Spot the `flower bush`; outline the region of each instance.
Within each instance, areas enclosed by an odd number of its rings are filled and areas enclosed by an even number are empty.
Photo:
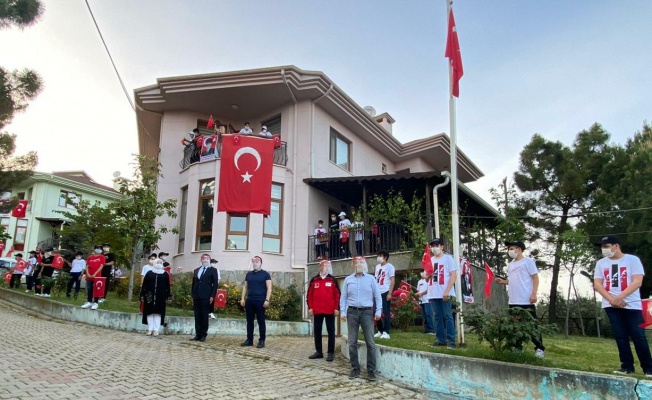
[[[414,325],[414,321],[418,314],[420,309],[418,296],[413,293],[399,290],[395,290],[392,296],[393,298],[391,308],[392,316],[392,326],[398,329],[405,331],[410,327]]]

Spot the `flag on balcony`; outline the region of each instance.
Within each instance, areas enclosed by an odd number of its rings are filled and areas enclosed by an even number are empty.
[[[463,302],[471,304],[474,303],[474,298],[472,286],[472,266],[470,262],[466,258],[461,258],[460,263],[462,266],[462,272],[461,281]]]
[[[28,200],[19,200],[18,204],[13,208],[12,212],[12,216],[18,218],[23,218],[26,216],[26,212],[28,203]]]
[[[210,115],[209,120],[208,120],[206,128],[209,129],[213,128],[214,126],[214,122],[213,117],[214,116]]]
[[[273,162],[274,144],[272,140],[244,135],[223,135],[217,211],[240,213],[258,213],[270,216],[271,202],[272,172]]]
[[[486,262],[484,264],[486,281],[485,284],[485,295],[487,300],[491,295],[491,285],[492,285],[495,278],[495,276],[493,272]]]
[[[452,83],[452,95],[459,98],[459,82],[463,75],[464,75],[462,62],[461,53],[455,21],[452,9],[451,9],[449,14],[448,25],[448,32],[445,53],[445,57],[449,59],[452,70],[452,77],[451,75]]]

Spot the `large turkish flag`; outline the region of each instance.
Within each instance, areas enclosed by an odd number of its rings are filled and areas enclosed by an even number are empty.
[[[221,164],[217,212],[221,211],[237,213],[259,213],[265,215],[270,215],[271,201],[272,169],[273,163],[274,141],[269,139],[236,134],[232,135],[223,135],[222,144]]]
[[[25,218],[28,202],[28,200],[19,200],[18,204],[16,205],[12,211],[12,216],[14,217],[21,218]]]

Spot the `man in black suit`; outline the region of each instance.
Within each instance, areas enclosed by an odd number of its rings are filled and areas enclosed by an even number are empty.
[[[193,305],[195,321],[195,336],[191,340],[204,342],[206,340],[209,323],[209,315],[218,287],[218,277],[217,270],[210,265],[211,256],[205,253],[201,257],[201,262],[202,266],[194,270],[191,293],[193,301]]]

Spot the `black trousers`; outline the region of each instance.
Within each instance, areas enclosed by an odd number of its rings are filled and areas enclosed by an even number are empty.
[[[44,267],[42,273],[41,272],[41,277],[46,277],[50,278],[53,276],[54,268],[50,267]],[[47,286],[43,286],[43,294],[45,294],[50,295],[52,287],[55,283],[53,281],[51,284]]]
[[[509,308],[516,308],[516,307],[524,309],[528,311],[536,321],[537,317],[536,312],[536,308],[534,304],[529,304],[531,305],[509,305]],[[535,349],[538,349],[545,350],[545,348],[542,342],[542,336],[536,337],[533,336],[531,339],[532,343],[535,345]]]
[[[23,274],[12,274],[11,277],[10,284],[10,288],[19,288],[22,275]]]
[[[112,267],[110,266],[108,267],[103,267],[101,274],[102,277],[106,278],[105,283],[106,284],[103,298],[106,299],[106,297],[111,286],[111,271]]]
[[[253,300],[247,299],[245,303],[245,307],[247,326],[247,340],[253,343],[254,329],[254,316],[258,322],[259,330],[259,341],[265,341],[266,337],[265,309],[263,306],[265,300]]]
[[[195,322],[195,336],[199,338],[206,337],[209,325],[209,316],[211,304],[208,299],[193,299],[193,306]]]
[[[322,330],[323,322],[326,321],[326,327],[328,335],[328,340],[327,351],[330,355],[334,353],[335,343],[335,316],[326,314],[314,314],[314,334],[315,348],[317,353],[323,354],[322,341]]]

